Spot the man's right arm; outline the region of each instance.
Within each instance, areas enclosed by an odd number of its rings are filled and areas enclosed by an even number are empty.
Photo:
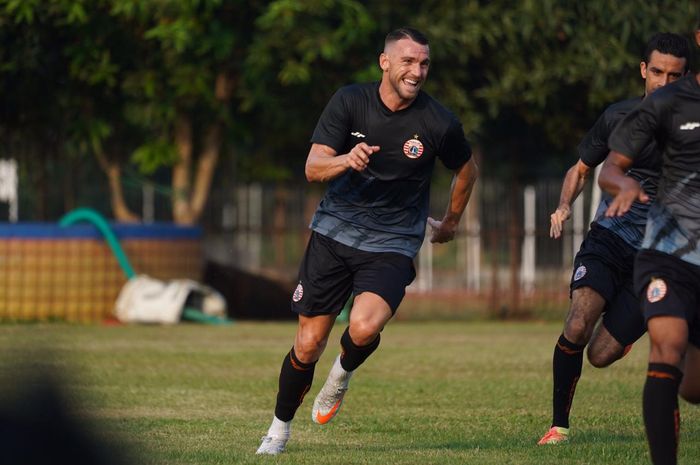
[[[370,146],[365,143],[360,143],[356,145],[346,154],[338,155],[336,151],[331,147],[326,145],[313,143],[308,154],[305,169],[306,178],[310,182],[324,182],[329,181],[339,176],[349,169],[359,171],[363,171],[369,163],[371,154],[376,152],[381,148],[378,146]]]
[[[564,223],[570,216],[571,206],[574,201],[582,191],[584,187],[591,170],[591,168],[580,159],[567,172],[563,182],[558,206],[554,213],[550,215],[550,237],[555,238],[559,238],[562,232]]]
[[[625,174],[632,165],[632,159],[622,153],[611,151],[601,170],[599,178],[599,184],[602,189],[614,196],[605,213],[607,217],[620,216],[624,215],[631,207],[635,200],[644,203],[649,202],[649,197],[643,190],[638,182]]]

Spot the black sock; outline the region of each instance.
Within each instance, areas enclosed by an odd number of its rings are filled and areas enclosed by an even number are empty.
[[[343,369],[347,371],[353,371],[363,363],[376,349],[379,345],[380,341],[380,335],[378,334],[374,341],[364,346],[358,346],[354,344],[350,336],[348,326],[340,339],[342,350],[340,362]]]
[[[308,363],[303,363],[299,361],[292,346],[291,350],[284,360],[281,369],[279,379],[279,387],[275,411],[275,415],[278,419],[286,422],[292,420],[296,411],[303,401],[305,395],[310,388],[313,380],[314,370],[316,362]]]
[[[683,375],[681,371],[671,365],[660,363],[649,363],[647,375],[643,393],[643,413],[646,432],[653,465],[675,465],[677,461],[677,452],[680,418],[678,403],[678,390]]]
[[[553,421],[552,426],[569,428],[569,415],[575,391],[576,385],[581,375],[583,362],[583,352],[585,345],[580,345],[574,344],[567,340],[562,333],[555,347],[553,358]]]

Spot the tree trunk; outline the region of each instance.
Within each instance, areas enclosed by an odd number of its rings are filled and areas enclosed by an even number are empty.
[[[188,115],[180,114],[176,123],[175,132],[175,141],[178,154],[178,161],[173,169],[173,214],[176,224],[189,225],[196,223],[201,217],[208,198],[215,169],[218,161],[222,139],[222,124],[218,121],[213,123],[207,128],[202,145],[202,149],[197,162],[194,184],[190,185],[190,177],[192,168],[193,146],[192,123]],[[234,83],[230,75],[222,71],[217,76],[215,83],[215,95],[218,101],[225,104],[231,100]]]
[[[103,153],[97,153],[97,159],[102,169],[107,176],[109,184],[110,196],[110,202],[115,221],[126,223],[139,223],[141,218],[130,210],[125,200],[121,183],[121,172],[119,164],[115,162],[110,162]]]
[[[209,194],[212,181],[219,156],[221,144],[221,135],[222,129],[220,123],[213,123],[207,130],[201,153],[197,164],[197,168],[190,206],[190,217],[193,224],[201,218]]]
[[[180,114],[177,119],[174,136],[178,158],[176,163],[173,168],[172,184],[173,190],[173,217],[176,224],[188,225],[194,223],[194,218],[190,206],[190,174],[191,170],[193,146],[192,133],[192,126],[190,118],[184,114]]]

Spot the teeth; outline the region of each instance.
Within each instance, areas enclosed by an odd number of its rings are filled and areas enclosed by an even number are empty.
[[[411,80],[407,79],[405,79],[405,82],[411,85],[417,85],[418,81]]]

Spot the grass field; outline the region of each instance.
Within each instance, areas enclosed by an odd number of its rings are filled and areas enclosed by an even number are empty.
[[[0,345],[4,388],[21,386],[21,392],[28,391],[24,376],[48,367],[65,373],[62,384],[78,412],[80,420],[100,430],[100,437],[116,442],[127,455],[127,463],[164,464],[518,464],[643,464],[649,462],[641,417],[641,396],[648,345],[646,336],[625,359],[603,371],[586,364],[572,411],[572,443],[557,447],[538,447],[534,444],[550,425],[551,353],[562,325],[545,323],[394,322],[385,329],[380,348],[355,375],[340,416],[322,428],[310,422],[310,406],[334,358],[342,326],[335,326],[327,352],[317,366],[316,382],[297,415],[287,453],[278,457],[258,457],[253,454],[271,419],[280,362],[292,343],[295,326],[290,323],[239,323],[226,327],[209,327],[190,324],[173,327],[84,326],[59,324],[0,325]],[[700,464],[700,408],[682,402],[681,464]],[[6,392],[0,398],[12,402]]]

